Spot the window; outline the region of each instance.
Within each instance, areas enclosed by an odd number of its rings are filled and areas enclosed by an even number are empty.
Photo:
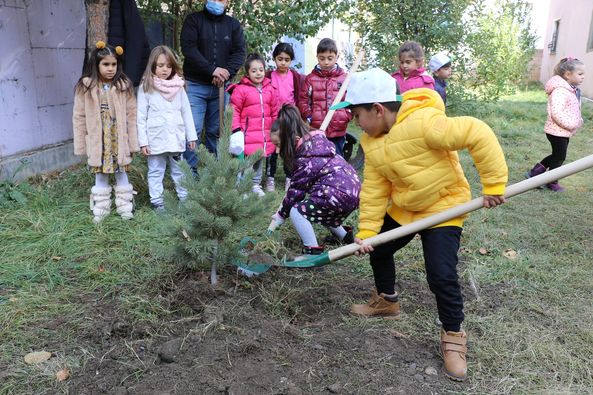
[[[558,37],[559,30],[560,20],[556,20],[554,23],[554,29],[551,41],[548,45],[551,54],[555,54],[556,52]]]
[[[592,15],[589,33],[587,47],[587,52],[592,51],[593,51],[593,15]]]

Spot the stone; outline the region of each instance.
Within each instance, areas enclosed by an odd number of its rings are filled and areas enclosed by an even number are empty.
[[[158,350],[158,356],[161,361],[165,363],[170,363],[174,362],[178,354],[179,354],[180,348],[183,342],[183,338],[177,338],[168,341],[160,346]]]

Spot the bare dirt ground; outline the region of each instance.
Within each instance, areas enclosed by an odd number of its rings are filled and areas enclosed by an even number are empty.
[[[427,330],[415,333],[405,324],[406,314],[398,321],[358,319],[350,316],[347,312],[352,301],[364,301],[368,296],[372,280],[353,277],[348,265],[331,265],[322,270],[271,270],[260,278],[246,279],[224,271],[220,286],[213,290],[204,273],[187,275],[166,288],[158,290],[170,308],[178,312],[178,317],[158,325],[135,323],[120,315],[113,299],[103,299],[88,307],[93,319],[81,337],[81,346],[101,344],[100,348],[71,380],[68,387],[70,394],[144,394],[148,395],[183,394],[425,394],[467,391],[471,386],[471,379],[464,383],[455,383],[445,378],[440,371],[442,365],[438,350],[438,329],[433,322],[427,322]],[[434,299],[424,281],[398,283],[402,293],[403,309],[434,308]],[[471,297],[471,292],[466,286],[466,299]],[[339,277],[340,287],[332,286]]]

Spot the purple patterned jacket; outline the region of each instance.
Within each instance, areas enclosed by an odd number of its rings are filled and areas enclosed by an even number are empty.
[[[282,203],[280,214],[283,218],[288,218],[291,208],[296,204],[305,199],[306,194],[318,207],[333,211],[339,216],[343,213],[350,213],[358,208],[361,185],[359,178],[355,169],[340,156],[336,154],[335,145],[327,139],[324,132],[315,129],[307,136],[300,140],[297,144],[295,161],[290,186]]]

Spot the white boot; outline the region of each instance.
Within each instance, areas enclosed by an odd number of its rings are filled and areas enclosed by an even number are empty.
[[[129,219],[133,218],[134,198],[134,192],[132,184],[121,186],[115,186],[115,204],[117,209],[117,213],[124,219]]]
[[[104,187],[93,186],[91,190],[90,199],[90,208],[93,213],[93,222],[97,224],[101,222],[111,211],[111,193],[112,189],[110,186]]]

